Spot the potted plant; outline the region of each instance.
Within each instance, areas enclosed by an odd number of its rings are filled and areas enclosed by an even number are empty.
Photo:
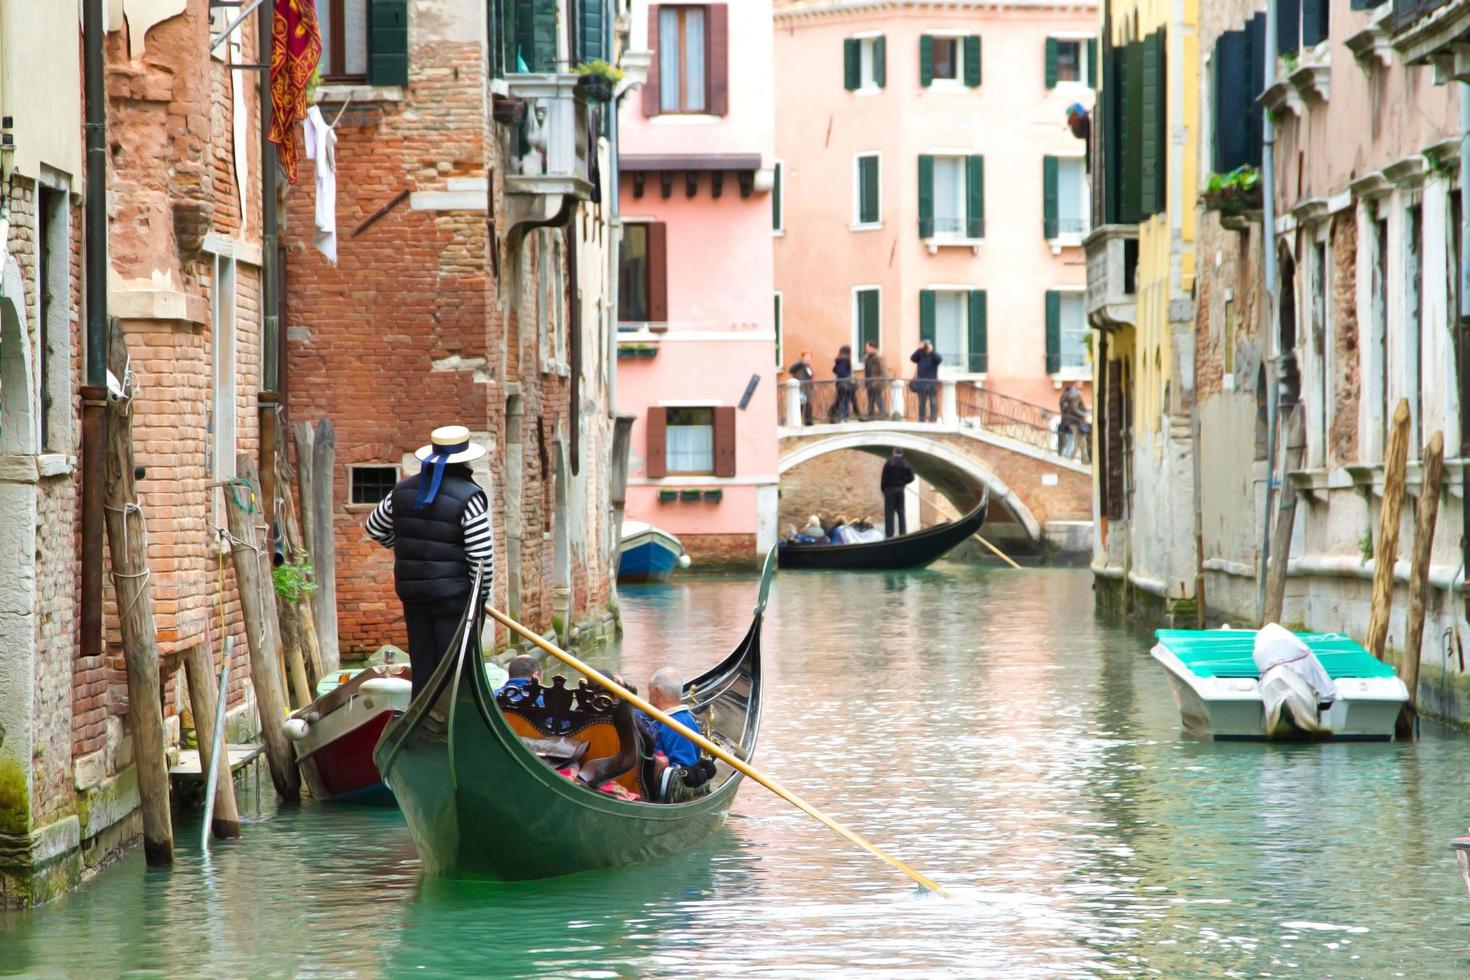
[[[660,489],[658,493],[658,498],[661,503],[667,503],[672,502],[677,499],[678,491],[671,489]]]
[[[703,501],[713,503],[719,502],[722,498],[723,494],[722,488],[707,488],[702,491]]]
[[[601,59],[594,59],[578,65],[574,70],[579,76],[578,87],[589,100],[605,103],[611,100],[615,86],[623,77],[623,72],[615,66]]]
[[[1244,165],[1226,174],[1211,174],[1200,200],[1206,209],[1219,211],[1222,216],[1237,216],[1262,208],[1262,189],[1259,170],[1252,166]]]
[[[686,488],[679,491],[681,501],[692,502],[700,500],[701,496],[701,491],[696,488]]]

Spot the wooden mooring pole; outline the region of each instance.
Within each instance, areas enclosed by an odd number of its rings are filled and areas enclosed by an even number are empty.
[[[108,399],[104,510],[114,589],[123,642],[128,698],[127,719],[132,742],[143,821],[145,862],[156,867],[173,863],[173,844],[165,736],[162,713],[157,634],[151,598],[146,521],[137,498],[132,433],[137,381],[130,371],[125,339],[116,318],[111,323],[109,370],[124,386],[120,397]]]
[[[1408,689],[1409,700],[1404,706],[1398,719],[1396,733],[1401,738],[1412,737],[1417,707],[1417,691],[1428,590],[1431,553],[1438,512],[1443,473],[1444,440],[1441,432],[1436,431],[1425,446],[1421,460],[1422,473],[1420,494],[1417,503],[1416,522],[1411,565],[1408,615],[1403,653],[1398,666],[1398,673]]]
[[[294,633],[303,660],[309,686],[313,693],[324,674],[309,596],[304,595],[294,603],[281,602],[282,628],[288,638]],[[310,559],[297,516],[293,492],[293,476],[282,453],[276,456],[277,471],[276,488],[276,520],[281,532],[288,561],[295,562]],[[315,581],[314,569],[311,578]]]
[[[1410,420],[1410,411],[1407,399],[1401,399],[1393,415],[1385,458],[1384,488],[1378,535],[1375,544],[1370,618],[1365,646],[1377,657],[1382,658],[1386,645],[1394,584],[1394,566],[1397,560],[1402,499],[1404,495]]]
[[[1274,548],[1270,555],[1267,571],[1266,594],[1262,625],[1269,623],[1279,623],[1282,619],[1297,499],[1297,494],[1289,485],[1288,475],[1301,467],[1305,444],[1305,429],[1302,403],[1293,404],[1283,424],[1281,481],[1276,494],[1277,507],[1272,537]]]
[[[324,419],[314,428],[310,423],[300,422],[292,427],[297,453],[297,469],[300,493],[302,535],[305,546],[311,557],[314,581],[317,587],[309,598],[322,668],[328,676],[339,670],[340,660],[337,632],[335,576],[335,545],[333,537],[333,488],[332,473],[335,457],[335,436],[330,420]]]
[[[207,777],[216,763],[215,752],[223,752],[224,775],[215,783],[214,804],[211,819],[212,834],[218,839],[240,837],[240,822],[229,765],[226,739],[215,742],[218,715],[226,711],[228,691],[217,694],[215,672],[208,644],[198,642],[185,651],[185,664],[189,693],[202,772]],[[228,647],[226,643],[224,656],[228,657]]]
[[[248,644],[251,673],[264,743],[273,782],[278,794],[287,801],[299,799],[299,776],[292,748],[281,726],[287,713],[280,681],[283,652],[270,573],[270,552],[265,539],[256,463],[251,454],[237,454],[237,480],[225,488],[226,507],[232,543],[232,556]]]

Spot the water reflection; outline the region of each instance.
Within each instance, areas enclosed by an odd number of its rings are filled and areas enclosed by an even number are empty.
[[[796,790],[953,889],[954,901],[933,898],[752,784],[743,789],[728,828],[692,851],[653,864],[547,882],[504,884],[426,880],[397,813],[315,805],[276,812],[267,804],[240,841],[215,848],[207,859],[190,849],[199,828],[180,827],[181,863],[171,872],[146,872],[137,854],[67,899],[32,915],[0,915],[0,972],[34,975],[198,974],[226,976],[399,976],[407,974],[674,976],[880,972],[899,976],[1217,974],[1470,976],[1470,916],[1446,842],[1470,821],[1470,741],[1429,725],[1416,745],[1212,745],[1183,738],[1163,674],[1147,656],[1148,635],[1094,616],[1087,572],[938,567],[912,574],[783,574],[774,589],[766,630],[767,705],[757,762]],[[625,644],[594,659],[640,683],[665,663],[694,675],[739,643],[755,603],[753,580],[709,579],[624,592]],[[555,841],[506,841],[506,846],[547,847]]]

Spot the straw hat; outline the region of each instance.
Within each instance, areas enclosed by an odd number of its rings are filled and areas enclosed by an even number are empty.
[[[483,446],[470,442],[470,431],[465,426],[453,425],[435,429],[431,435],[431,443],[418,449],[414,455],[421,461],[427,461],[432,454],[447,454],[446,463],[465,463],[481,458],[488,453]]]

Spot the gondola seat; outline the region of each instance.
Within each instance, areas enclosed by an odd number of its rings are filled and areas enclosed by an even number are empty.
[[[639,776],[639,738],[631,706],[582,680],[576,689],[567,687],[566,678],[559,675],[552,677],[550,687],[533,680],[525,686],[507,688],[497,695],[496,701],[512,730],[535,751],[539,744],[577,742],[586,747],[575,755],[589,785],[596,787],[611,779],[631,793],[642,793]],[[550,763],[570,761],[565,747],[543,757]]]

